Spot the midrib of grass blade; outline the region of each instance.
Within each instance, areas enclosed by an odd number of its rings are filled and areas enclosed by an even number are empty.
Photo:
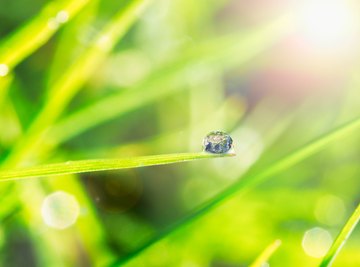
[[[169,95],[177,90],[159,90],[159,85],[163,84],[174,79],[190,69],[191,65],[202,64],[212,65],[215,68],[220,68],[228,69],[234,66],[245,63],[252,58],[264,51],[276,42],[289,31],[289,27],[285,26],[288,17],[284,16],[270,24],[251,31],[247,34],[243,34],[240,36],[228,36],[204,43],[197,46],[186,54],[160,69],[152,77],[128,90],[130,93],[121,92],[112,96],[102,99],[87,107],[66,117],[54,126],[49,137],[51,141],[54,145],[58,144],[78,135],[87,130],[100,124],[115,118],[133,109],[150,102],[155,99]]]
[[[167,164],[183,162],[203,159],[223,157],[233,156],[236,155],[231,153],[219,154],[213,154],[202,152],[198,153],[181,153],[158,155],[136,157],[115,159],[97,159],[89,160],[71,161],[60,163],[50,164],[11,170],[6,170],[0,171],[0,181],[8,181],[29,178],[49,176],[69,174],[100,171],[124,169]]]
[[[270,258],[279,247],[281,244],[281,240],[275,240],[275,241],[265,248],[265,249],[258,257],[249,267],[262,267],[265,262]]]
[[[332,245],[328,252],[323,259],[319,267],[330,267],[338,254],[346,242],[358,223],[360,219],[360,204],[358,204],[358,205],[354,212],[344,226],[336,239]]]
[[[13,68],[24,59],[48,41],[52,35],[56,32],[61,24],[66,21],[57,21],[59,15],[68,16],[68,20],[75,16],[90,0],[71,0],[67,1],[59,1],[51,2],[43,8],[41,12],[21,28],[3,40],[0,44],[0,64],[6,64],[10,69]]]
[[[123,258],[109,265],[112,266],[118,266],[127,262],[134,258],[153,245],[169,236],[173,233],[181,229],[207,214],[212,210],[222,204],[233,196],[240,193],[244,193],[262,182],[263,182],[280,173],[320,151],[331,143],[337,141],[360,127],[360,118],[357,118],[323,135],[311,142],[286,156],[272,164],[268,167],[258,171],[250,172],[242,178],[200,206],[191,213],[178,221],[144,244]]]
[[[91,47],[68,69],[54,86],[48,100],[43,108],[21,140],[15,146],[3,165],[6,169],[17,165],[22,161],[38,147],[40,141],[47,131],[48,127],[52,125],[62,112],[71,99],[79,90],[89,77],[96,69],[99,63],[113,47],[118,40],[123,36],[136,19],[138,14],[143,7],[146,0],[134,0],[125,9],[120,11],[98,36]]]

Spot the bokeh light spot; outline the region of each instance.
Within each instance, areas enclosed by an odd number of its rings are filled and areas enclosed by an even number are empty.
[[[96,44],[98,48],[104,51],[108,51],[111,47],[111,39],[109,35],[103,35],[98,39]]]
[[[48,21],[48,25],[49,29],[54,30],[55,30],[59,27],[59,23],[56,18],[50,18]]]
[[[67,228],[75,223],[78,217],[80,210],[79,204],[78,203],[74,196],[68,193],[61,191],[57,191],[47,196],[44,200],[42,204],[41,211],[42,217],[46,225],[56,229],[63,229]]]
[[[332,195],[324,195],[317,201],[314,212],[316,217],[319,222],[329,225],[337,225],[341,223],[342,223],[345,218],[346,208],[343,200],[340,198],[336,196]]]
[[[69,13],[67,11],[63,10],[62,10],[58,12],[56,16],[56,21],[59,23],[64,23],[68,21],[69,17]]]
[[[330,234],[327,230],[324,229],[319,227],[315,227],[305,232],[305,233],[302,240],[302,246],[305,253],[310,256],[314,258],[320,258],[324,256],[326,254],[332,243],[332,238]]]
[[[299,14],[300,31],[304,38],[310,43],[316,46],[323,48],[337,49],[338,48],[343,49],[353,42],[356,35],[357,29],[355,25],[357,25],[356,17],[348,1],[340,0],[314,0],[305,2]]]
[[[7,75],[9,71],[9,67],[5,64],[0,64],[0,77],[3,77]]]

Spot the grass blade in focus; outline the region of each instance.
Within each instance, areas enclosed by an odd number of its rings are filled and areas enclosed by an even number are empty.
[[[341,249],[348,239],[350,235],[358,223],[360,219],[360,204],[359,204],[354,212],[346,223],[345,225],[338,236],[321,263],[318,267],[327,267],[331,266],[334,260],[338,254]]]
[[[96,159],[92,160],[70,161],[62,163],[58,163],[11,170],[4,170],[0,172],[0,181],[7,181],[21,179],[38,177],[59,175],[89,172],[133,168],[157,165],[161,165],[195,160],[200,159],[234,156],[236,154],[213,154],[201,152],[199,153],[184,153],[170,154],[146,156],[129,158],[111,159]]]
[[[275,240],[275,241],[265,248],[265,249],[258,257],[249,267],[262,267],[263,265],[272,255],[279,247],[281,244],[281,240]]]

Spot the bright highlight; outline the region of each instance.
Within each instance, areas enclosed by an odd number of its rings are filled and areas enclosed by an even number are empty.
[[[9,67],[5,64],[0,64],[0,77],[3,77],[7,75],[9,71]]]
[[[319,227],[315,227],[305,232],[304,237],[303,235],[302,245],[304,252],[308,255],[314,258],[320,258],[324,256],[326,254],[332,243],[332,238],[330,234],[327,230],[324,229]]]
[[[350,44],[352,44],[357,33],[357,19],[355,14],[348,1],[342,0],[313,0],[305,3],[304,8],[300,11],[299,24],[301,33],[306,40],[315,45],[324,48],[345,48]]]
[[[67,228],[75,223],[78,217],[80,210],[79,204],[78,203],[74,196],[68,193],[62,191],[58,191],[51,194],[46,197],[43,202],[41,210],[42,217],[46,225],[56,229],[63,229]]]

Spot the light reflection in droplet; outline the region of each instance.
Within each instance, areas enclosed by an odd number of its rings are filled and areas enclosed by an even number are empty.
[[[231,137],[227,133],[220,131],[212,131],[203,139],[203,143],[204,151],[211,153],[220,154],[229,153],[233,146],[233,141]]]
[[[53,228],[60,229],[64,229],[74,224],[79,216],[80,208],[78,203],[74,196],[68,193],[61,191],[57,191],[47,196],[44,200],[42,204],[41,211],[42,217],[46,225],[47,225]]]
[[[5,64],[0,64],[0,77],[3,77],[7,75],[9,71],[9,67]]]
[[[305,253],[310,256],[316,258],[320,258],[324,256],[326,254],[332,243],[332,237],[328,231],[324,229],[319,227],[315,227],[305,232],[305,233],[302,240],[302,246]]]

